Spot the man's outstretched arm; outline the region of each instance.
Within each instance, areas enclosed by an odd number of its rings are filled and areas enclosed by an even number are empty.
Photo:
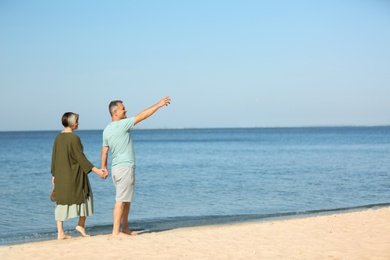
[[[134,117],[134,125],[135,125],[151,116],[153,114],[160,108],[164,106],[168,106],[170,103],[171,98],[168,96],[162,99],[157,103],[151,107],[147,109],[144,110]]]

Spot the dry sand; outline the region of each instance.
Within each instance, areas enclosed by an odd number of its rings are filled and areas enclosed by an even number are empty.
[[[81,237],[60,241],[54,240],[10,246],[0,247],[0,259],[101,259],[243,259],[371,259],[390,259],[390,207],[377,209],[371,209],[362,211],[309,217],[251,223],[176,229],[167,231],[150,233],[142,233],[136,237],[122,238],[114,238],[109,235],[99,235],[86,238]]]

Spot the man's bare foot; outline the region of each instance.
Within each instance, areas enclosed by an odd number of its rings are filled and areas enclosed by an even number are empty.
[[[90,237],[90,235],[86,234],[85,229],[82,227],[78,225],[75,229],[80,233],[82,233],[80,234],[84,237]]]
[[[60,240],[71,239],[74,237],[70,236],[69,236],[64,233],[65,234],[58,234],[57,239]]]
[[[132,236],[133,236],[135,235],[124,233],[125,232],[121,232],[117,233],[112,233],[112,236],[118,238],[124,238]]]
[[[132,236],[136,236],[139,234],[135,232],[130,230],[130,229],[127,230],[122,230],[122,232],[128,235]]]

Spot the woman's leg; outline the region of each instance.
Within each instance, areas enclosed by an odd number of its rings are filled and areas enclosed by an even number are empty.
[[[58,240],[71,239],[72,237],[67,235],[64,231],[63,226],[63,221],[57,221],[58,236],[57,237]]]
[[[86,234],[85,227],[86,217],[84,216],[80,216],[79,219],[77,227],[76,225],[76,230],[81,233],[82,236],[84,237],[88,237],[91,235]]]

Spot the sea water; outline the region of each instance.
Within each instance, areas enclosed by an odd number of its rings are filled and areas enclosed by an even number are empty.
[[[259,221],[274,218],[286,218],[301,215],[386,206],[390,206],[390,127],[315,127],[309,128],[258,128],[132,130],[136,154],[136,188],[129,219],[130,227],[142,232],[151,232],[181,227],[251,221]],[[48,199],[52,188],[51,179],[51,156],[53,141],[59,131],[33,131],[29,132],[0,132],[0,193],[1,197],[0,212],[0,246],[43,240],[56,239],[56,223],[54,219],[55,204]],[[115,199],[115,190],[110,176],[104,180],[91,171],[89,175],[94,197],[95,214],[87,219],[87,231],[91,234],[109,234],[112,227],[112,212]],[[81,138],[86,156],[95,166],[100,167],[100,156],[102,141],[102,130],[80,130],[75,132]],[[77,235],[73,229],[77,224],[77,218],[64,221],[64,228],[71,235]]]

